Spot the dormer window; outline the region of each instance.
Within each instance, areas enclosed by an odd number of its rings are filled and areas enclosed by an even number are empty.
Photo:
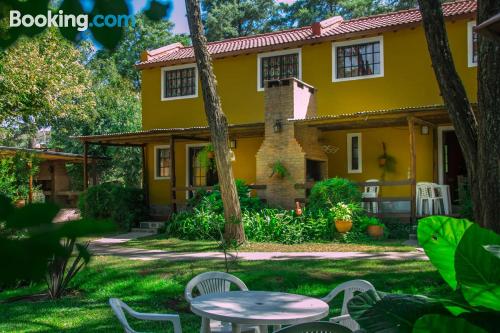
[[[276,80],[293,77],[301,80],[301,49],[294,49],[292,50],[288,50],[258,54],[258,70],[257,91],[263,91],[265,81],[270,80]]]
[[[186,98],[193,98],[198,96],[198,73],[194,64],[188,64],[190,65],[185,65],[166,67],[162,69],[162,100],[168,100]]]
[[[333,82],[368,78],[383,77],[384,73],[383,58],[383,37],[368,38],[350,41],[332,43],[333,73]]]
[[[478,58],[478,51],[477,53],[478,46],[477,33],[474,29],[476,25],[476,21],[470,21],[467,26],[468,38],[468,67],[473,67],[477,66]]]

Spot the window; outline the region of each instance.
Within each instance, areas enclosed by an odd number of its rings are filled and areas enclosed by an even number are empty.
[[[197,97],[198,83],[198,73],[194,64],[188,64],[190,65],[185,65],[163,68],[162,71],[162,100],[166,100]]]
[[[477,40],[478,36],[476,31],[474,31],[474,27],[476,26],[476,22],[474,21],[470,21],[472,22],[468,22],[467,28],[468,36],[468,67],[473,67],[477,66],[477,56],[478,58],[477,49],[478,45]]]
[[[384,75],[383,56],[383,37],[379,37],[369,38],[352,41],[340,42],[332,44],[333,72],[333,82],[367,78],[381,77]]]
[[[166,146],[155,146],[155,179],[168,179],[170,176],[170,148],[167,144]]]
[[[348,133],[347,136],[347,147],[348,169],[348,173],[362,173],[362,152],[361,133]]]
[[[279,51],[260,54],[258,56],[258,69],[257,91],[264,91],[264,82],[267,80],[280,79],[294,77],[301,80],[301,49],[295,49],[293,50]]]

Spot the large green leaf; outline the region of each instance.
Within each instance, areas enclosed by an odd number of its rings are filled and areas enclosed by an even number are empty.
[[[437,300],[422,296],[398,294],[386,294],[381,292],[367,291],[356,296],[351,299],[348,304],[348,311],[351,316],[362,328],[368,332],[398,333],[411,332],[414,324],[418,318],[426,314],[438,313],[443,314],[449,314],[446,308]]]
[[[426,315],[418,319],[415,324],[413,329],[413,333],[426,333],[430,332],[451,333],[484,333],[488,332],[479,327],[472,324],[465,319],[445,315],[435,314],[429,314],[431,315]]]
[[[436,267],[443,278],[454,290],[458,287],[455,273],[455,251],[461,239],[465,232],[473,223],[465,219],[456,219],[448,217],[436,216],[425,218],[419,221],[417,233],[419,242],[422,246],[433,265]]]
[[[455,255],[455,259],[456,277],[465,298],[472,306],[483,306],[500,312],[500,258],[486,250],[484,246],[500,245],[500,236],[490,230],[484,229],[475,224],[467,229],[458,246]]]

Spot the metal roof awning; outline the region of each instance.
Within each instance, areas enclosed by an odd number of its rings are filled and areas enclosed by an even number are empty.
[[[177,139],[210,141],[210,131],[208,126],[196,126],[198,127],[176,128],[163,128],[131,132],[114,133],[108,134],[71,137],[84,143],[92,144],[116,146],[140,146],[152,142],[157,142],[165,138],[175,137]],[[248,124],[237,124],[229,125],[229,135],[235,137],[249,137],[262,136],[264,132],[264,123],[250,123]]]
[[[289,121],[299,124],[315,127],[321,130],[339,130],[352,129],[373,128],[403,126],[407,126],[408,117],[417,117],[423,122],[427,123],[431,126],[442,124],[448,124],[450,121],[445,105],[429,105],[427,106],[411,107],[394,109],[365,111],[348,114],[344,114],[320,116],[302,119],[289,119]]]

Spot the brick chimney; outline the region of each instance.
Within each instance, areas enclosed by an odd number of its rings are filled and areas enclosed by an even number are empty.
[[[339,25],[340,25],[343,20],[344,19],[340,16],[336,16],[323,20],[319,22],[315,22],[311,25],[312,33],[315,36],[320,36],[324,30],[327,30],[335,27]]]
[[[320,174],[323,179],[327,172],[327,157],[318,141],[318,129],[296,124],[289,120],[314,117],[316,113],[315,88],[294,78],[266,82],[265,95],[265,138],[256,156],[257,184],[267,184],[266,190],[262,190],[259,195],[265,198],[270,205],[290,209],[294,207],[295,199],[305,199],[306,194],[304,188],[296,188],[295,184],[305,184],[307,180],[307,165],[316,165],[317,169],[314,174]],[[272,171],[271,167],[277,161],[281,162],[290,173],[290,177],[280,178],[275,176],[270,177]]]

